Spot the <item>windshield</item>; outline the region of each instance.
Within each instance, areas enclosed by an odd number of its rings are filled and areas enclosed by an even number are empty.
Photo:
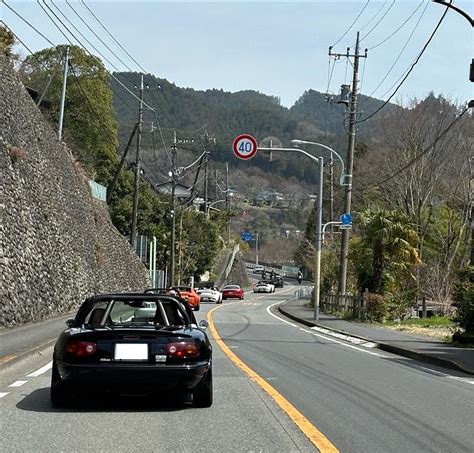
[[[238,290],[241,288],[238,286],[234,285],[231,285],[227,286],[223,289],[226,290]]]

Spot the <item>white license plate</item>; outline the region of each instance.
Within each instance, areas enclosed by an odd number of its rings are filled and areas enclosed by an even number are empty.
[[[141,361],[148,360],[148,344],[123,344],[119,343],[115,345],[115,349],[114,360],[122,360]]]

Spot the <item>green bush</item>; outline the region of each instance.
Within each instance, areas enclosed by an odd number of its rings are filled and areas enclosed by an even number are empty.
[[[465,335],[470,337],[474,335],[474,266],[470,266],[464,269],[463,269],[458,272],[458,281],[455,287],[453,296],[454,300],[453,304],[456,309],[456,312],[452,320],[457,323],[463,330]]]
[[[367,306],[367,319],[371,322],[382,322],[387,314],[387,304],[383,296],[378,294],[373,293],[369,293],[366,300]]]

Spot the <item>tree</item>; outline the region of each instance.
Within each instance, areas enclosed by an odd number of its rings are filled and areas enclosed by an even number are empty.
[[[8,58],[12,58],[13,54],[12,49],[15,43],[15,39],[13,33],[4,26],[0,24],[0,52]]]
[[[70,46],[69,55],[70,64],[66,95],[66,106],[64,116],[64,137],[74,154],[92,178],[105,185],[110,181],[117,158],[117,127],[113,105],[113,98],[108,74],[100,59],[92,55],[88,55],[83,49],[77,46]],[[52,107],[50,114],[50,121],[57,122],[59,117],[59,104],[61,93],[64,58],[66,46],[61,45],[54,48],[47,48],[27,57],[21,66],[19,71],[25,85],[32,87],[42,92],[47,85],[48,76],[52,74],[52,81],[46,97],[51,101]]]
[[[400,211],[395,210],[375,209],[368,208],[358,214],[360,221],[360,234],[365,247],[370,248],[372,259],[371,276],[369,290],[374,293],[383,294],[388,290],[393,290],[395,285],[404,285],[403,278],[409,277],[414,279],[413,270],[421,263],[416,246],[419,239],[415,228],[407,215]]]

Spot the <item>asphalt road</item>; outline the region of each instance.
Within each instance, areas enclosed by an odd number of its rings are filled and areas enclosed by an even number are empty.
[[[295,323],[282,319],[268,307],[284,299],[296,288],[287,287],[270,295],[248,295],[244,301],[224,301],[212,314],[219,335],[232,352],[290,402],[342,452],[474,452],[473,422],[474,418],[474,380],[432,370],[419,363],[376,350],[359,347],[321,335]],[[89,402],[78,408],[56,411],[49,404],[50,369],[36,376],[26,376],[49,362],[49,358],[43,357],[3,376],[0,388],[1,431],[0,450],[11,452],[53,452],[57,451],[82,452],[159,452],[164,451],[273,452],[316,451],[315,447],[282,410],[263,390],[228,358],[214,340],[214,404],[210,409],[174,408],[155,402],[151,403],[144,397],[122,397],[116,402]],[[216,305],[203,305],[197,317],[201,319]]]

